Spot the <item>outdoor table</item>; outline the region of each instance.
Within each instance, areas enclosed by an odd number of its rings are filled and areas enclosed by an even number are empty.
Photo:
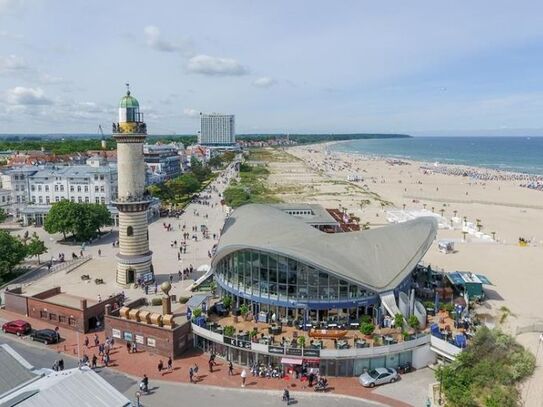
[[[334,329],[338,327],[338,324],[336,323],[330,323],[329,325],[328,323],[328,328],[330,329]]]

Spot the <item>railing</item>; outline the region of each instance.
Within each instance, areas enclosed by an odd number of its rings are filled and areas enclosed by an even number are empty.
[[[413,349],[430,343],[430,334],[423,333],[416,336],[412,339],[406,341],[388,345],[376,346],[361,348],[335,349],[326,349],[328,348],[319,349],[320,358],[363,358],[401,352]],[[245,339],[241,340],[237,338],[229,338],[236,341],[238,344],[250,342],[250,350],[260,353],[278,356],[282,354],[287,355],[293,355],[293,350],[298,350],[301,354],[302,348],[295,348],[283,347],[284,353],[277,352],[282,347],[278,344],[274,345],[269,345],[256,342],[251,342]],[[233,345],[231,340],[225,339],[226,337],[222,334],[197,325],[192,322],[192,327],[193,333],[215,342],[240,348],[246,348],[245,346]],[[315,349],[307,347],[303,351],[311,351]],[[270,346],[276,350],[270,352]]]

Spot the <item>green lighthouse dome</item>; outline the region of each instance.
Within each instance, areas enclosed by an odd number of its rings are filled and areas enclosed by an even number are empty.
[[[139,103],[137,99],[130,95],[130,91],[128,90],[126,95],[121,99],[119,104],[119,108],[139,108]]]

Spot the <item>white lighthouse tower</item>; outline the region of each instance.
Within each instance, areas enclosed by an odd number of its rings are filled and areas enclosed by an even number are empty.
[[[143,115],[139,110],[139,103],[130,93],[128,83],[126,94],[119,103],[119,115],[118,122],[113,124],[113,137],[117,143],[118,189],[118,195],[115,204],[119,212],[119,252],[117,256],[117,267],[116,282],[122,286],[127,286],[140,279],[148,281],[153,279],[152,253],[149,249],[149,239],[147,213],[151,198],[145,193],[145,167],[143,151],[143,144],[147,133]]]

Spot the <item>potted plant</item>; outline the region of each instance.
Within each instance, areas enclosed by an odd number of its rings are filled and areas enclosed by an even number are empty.
[[[305,336],[299,336],[297,339],[297,343],[300,348],[304,348],[305,346],[306,339]]]
[[[404,320],[404,318],[402,314],[401,313],[397,313],[394,317],[394,326],[401,329],[403,328]]]
[[[244,305],[241,305],[240,310],[239,308],[241,316],[246,320],[249,313],[249,308],[246,304],[242,304]]]
[[[215,297],[216,291],[217,286],[215,281],[212,281],[210,284],[209,289],[210,287],[210,293],[211,293],[213,297]]]
[[[408,319],[408,325],[416,331],[417,330],[418,330],[420,323],[418,319],[415,315],[411,315]]]
[[[370,339],[375,329],[375,326],[370,322],[363,322],[360,327],[360,332],[367,338],[365,339]]]
[[[200,308],[196,308],[192,311],[192,315],[193,319],[195,319],[201,316],[202,314],[202,309]]]
[[[255,341],[256,336],[257,338],[258,332],[256,327],[254,328],[253,329],[253,330],[249,332],[249,335],[252,341]]]
[[[225,307],[225,308],[229,309],[231,307],[232,303],[232,297],[228,296],[224,296],[222,299],[222,302]]]
[[[227,337],[232,337],[234,336],[236,331],[234,326],[228,325],[229,326],[225,326],[223,331],[223,335]]]

